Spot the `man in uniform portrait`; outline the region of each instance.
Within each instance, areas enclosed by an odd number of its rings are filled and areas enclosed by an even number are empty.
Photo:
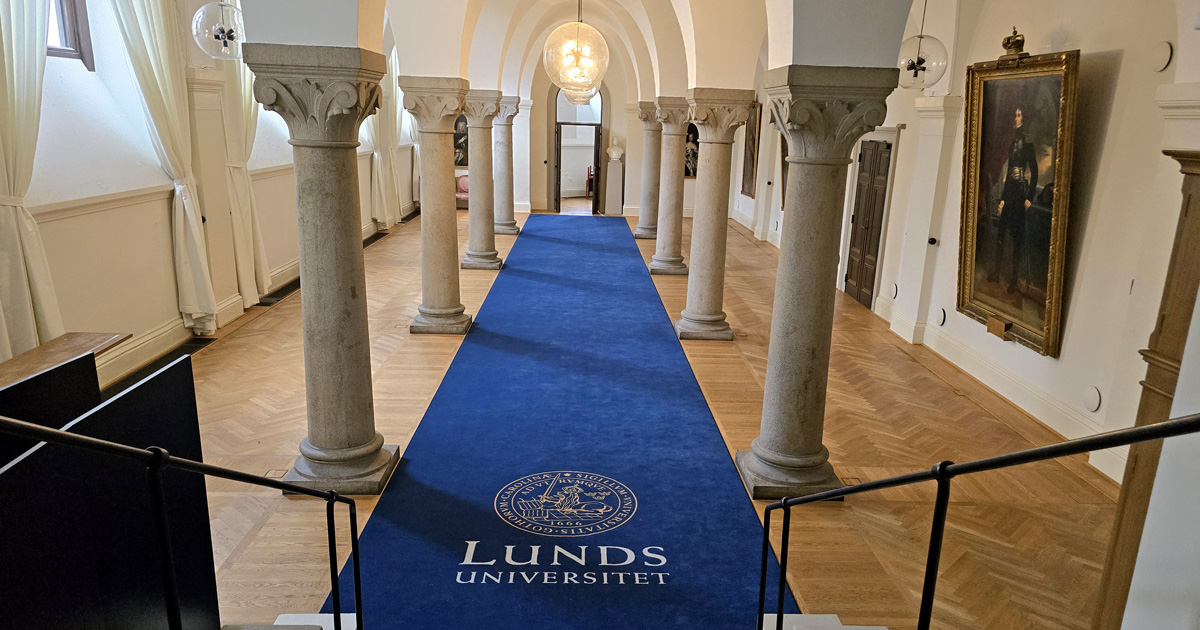
[[[1020,263],[1025,242],[1026,212],[1030,207],[1037,192],[1038,168],[1033,144],[1027,136],[1024,127],[1024,112],[1020,106],[1014,110],[1014,131],[1008,154],[1004,183],[998,207],[998,230],[993,262],[988,279],[992,282],[999,281],[1001,275],[1006,276],[1007,292],[1011,294],[1017,291],[1021,273]],[[1003,264],[1005,251],[1011,248],[1011,257],[1007,266]]]

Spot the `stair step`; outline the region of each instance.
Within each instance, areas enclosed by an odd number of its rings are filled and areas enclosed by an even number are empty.
[[[887,628],[874,626],[870,627],[860,626],[844,626],[836,614],[784,614],[784,630],[887,630]],[[764,630],[774,630],[776,626],[776,615],[767,613],[764,617]]]
[[[334,630],[333,614],[283,614],[276,619],[276,625],[267,627],[271,630],[278,630],[283,626],[300,625],[313,630]],[[357,630],[357,623],[354,613],[342,613],[341,617],[342,623],[342,630]]]

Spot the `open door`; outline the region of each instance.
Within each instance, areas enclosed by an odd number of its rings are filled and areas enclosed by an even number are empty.
[[[554,162],[554,195],[553,210],[556,214],[561,212],[561,186],[562,166],[561,162],[562,152],[562,123],[556,123],[555,128],[555,138],[554,145],[555,149]]]
[[[593,177],[592,214],[596,215],[601,213],[600,194],[604,181],[602,168],[603,164],[601,157],[604,145],[602,140],[602,127],[598,125],[594,127],[593,167]]]

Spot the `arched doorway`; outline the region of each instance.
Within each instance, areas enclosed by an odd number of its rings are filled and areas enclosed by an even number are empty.
[[[572,105],[560,89],[556,94],[554,149],[554,212],[580,214],[585,213],[596,214],[600,212],[600,198],[603,138],[603,97],[599,92],[584,105]]]

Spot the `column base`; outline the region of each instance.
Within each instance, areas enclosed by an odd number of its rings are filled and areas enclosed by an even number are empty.
[[[503,261],[493,255],[492,257],[468,255],[461,260],[461,269],[473,269],[498,270],[503,267]]]
[[[827,461],[811,468],[797,469],[782,469],[765,464],[750,450],[738,450],[735,456],[738,471],[748,492],[752,499],[777,499],[798,497],[841,488],[845,485],[836,475],[831,465]]]
[[[683,257],[667,259],[661,259],[654,257],[649,265],[649,270],[652,275],[688,275],[688,268],[683,262]]]
[[[657,235],[656,227],[649,228],[645,228],[638,226],[633,232],[634,238],[639,239],[656,239]]]
[[[711,322],[698,322],[684,317],[674,322],[674,328],[679,340],[697,340],[730,341],[734,339],[733,331],[727,322],[723,319]]]
[[[297,458],[291,470],[283,477],[282,481],[316,490],[332,491],[342,495],[380,495],[400,460],[399,447],[395,445],[383,445],[379,451],[372,456],[337,464],[316,462],[302,455]]]
[[[507,224],[494,224],[494,234],[519,235],[521,231],[515,220],[511,225]]]
[[[464,314],[449,316],[429,316],[422,314],[418,314],[409,327],[410,334],[444,334],[465,335],[469,330],[472,324],[472,316]]]

